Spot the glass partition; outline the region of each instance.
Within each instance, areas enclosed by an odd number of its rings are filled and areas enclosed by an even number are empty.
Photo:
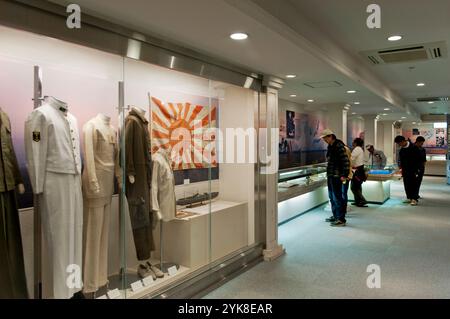
[[[257,159],[257,132],[254,126],[258,114],[259,94],[251,90],[187,74],[31,33],[0,27],[0,97],[2,142],[8,147],[2,149],[4,183],[0,186],[3,209],[10,216],[17,216],[7,230],[3,227],[1,247],[1,298],[137,298],[157,295],[241,253],[255,243],[255,203],[258,197],[255,191],[255,167]],[[6,247],[8,242],[15,242],[14,247]],[[9,217],[1,220],[3,224],[10,221]]]

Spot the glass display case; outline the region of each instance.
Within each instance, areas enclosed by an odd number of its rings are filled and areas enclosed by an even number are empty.
[[[312,191],[318,188],[325,186],[327,181],[327,172],[326,163],[312,165],[280,170],[278,178],[278,201],[280,202]]]

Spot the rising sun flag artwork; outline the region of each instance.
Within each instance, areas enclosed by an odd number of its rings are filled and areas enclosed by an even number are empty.
[[[208,100],[203,104],[184,101],[170,102],[163,102],[163,100],[153,96],[149,96],[151,104],[152,124],[151,137],[152,135],[152,153],[156,152],[161,148],[168,151],[172,162],[172,166],[174,170],[179,170],[214,167],[217,167],[216,150],[216,141],[217,103],[212,103],[211,107],[208,106]],[[206,99],[197,98],[198,102]]]

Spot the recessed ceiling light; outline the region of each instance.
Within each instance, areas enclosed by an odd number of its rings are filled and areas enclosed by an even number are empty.
[[[230,38],[234,40],[244,40],[248,38],[248,35],[246,33],[238,32],[236,33],[234,33],[230,35]]]
[[[398,35],[395,35],[388,37],[388,40],[391,41],[398,41],[402,39],[402,36]]]
[[[434,102],[433,101],[429,101],[428,104],[434,104]]]
[[[297,95],[293,94],[291,94],[290,97],[297,97]]]
[[[416,85],[419,87],[421,87],[425,86],[425,83],[417,83]]]
[[[289,74],[285,76],[287,77],[285,78],[293,79],[291,78],[295,78],[298,76],[293,74]]]
[[[355,105],[359,105],[361,103],[359,102],[354,102]]]
[[[352,94],[356,93],[356,90],[348,90],[347,92],[348,94]]]
[[[306,100],[310,103],[313,103],[315,101],[312,99]]]
[[[389,114],[384,113],[381,115],[386,116]]]
[[[356,115],[357,113],[356,112],[352,112],[352,115]]]
[[[404,116],[402,117],[400,118],[402,119],[406,119],[406,117]]]
[[[384,108],[384,111],[390,111],[390,108]]]
[[[416,122],[412,122],[412,124],[415,124],[413,125],[418,124]]]

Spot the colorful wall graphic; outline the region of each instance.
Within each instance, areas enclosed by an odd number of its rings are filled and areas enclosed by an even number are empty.
[[[322,116],[315,114],[309,114],[299,113],[292,111],[286,111],[286,114],[280,114],[279,118],[280,120],[279,149],[280,169],[299,166],[321,163],[326,161],[326,153],[327,147],[320,137],[320,132],[326,128],[326,121]]]
[[[423,136],[425,139],[424,147],[428,154],[446,154],[448,149],[447,142],[447,129],[443,128],[434,128],[432,124],[426,126],[416,127],[408,127],[403,129],[403,135],[408,138],[414,143],[418,136]]]

